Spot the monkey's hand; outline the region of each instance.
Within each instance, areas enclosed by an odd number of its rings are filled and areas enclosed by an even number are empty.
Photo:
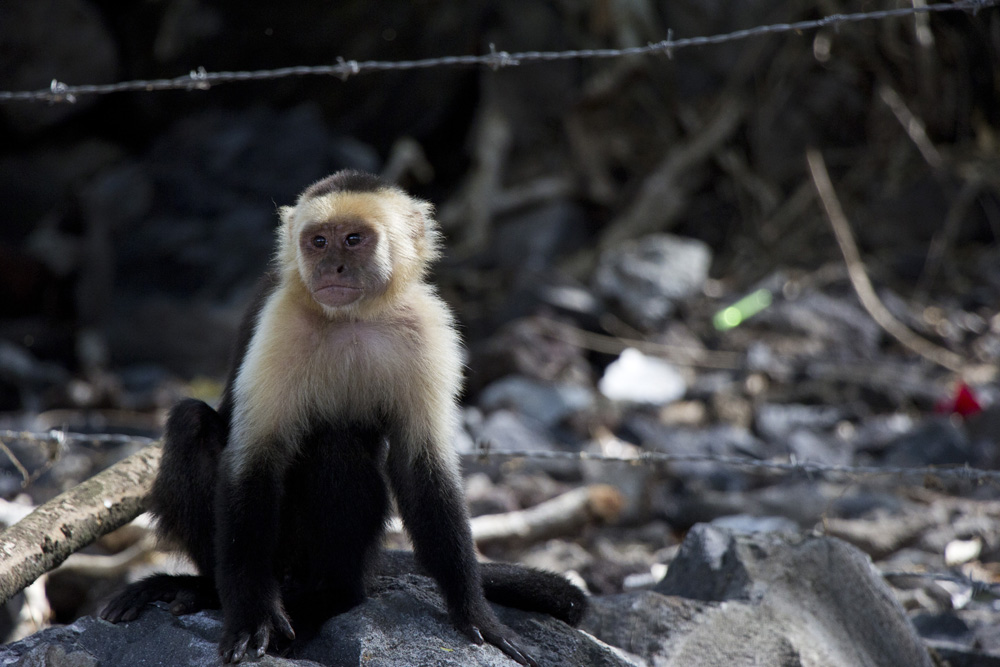
[[[495,646],[518,663],[530,667],[540,667],[536,661],[515,643],[516,634],[499,620],[490,608],[484,604],[482,608],[468,614],[465,619],[455,620],[457,628],[471,638],[474,643],[481,645],[486,642]]]
[[[253,605],[252,609],[235,610],[231,615],[227,610],[222,636],[219,643],[219,652],[224,663],[239,663],[248,653],[253,657],[260,657],[264,655],[273,637],[280,633],[291,641],[296,637],[288,617],[277,598],[267,603]]]
[[[176,615],[190,613],[219,605],[214,587],[209,579],[194,575],[177,575],[157,574],[131,584],[105,607],[100,616],[105,620],[115,623],[135,620],[145,606],[155,601],[170,602],[170,611]]]

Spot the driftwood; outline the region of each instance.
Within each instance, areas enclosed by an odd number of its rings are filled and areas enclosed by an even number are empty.
[[[578,488],[527,509],[501,514],[473,517],[471,524],[474,541],[478,546],[513,540],[521,542],[532,541],[573,533],[588,523],[611,521],[619,515],[624,505],[622,495],[615,487],[601,484]]]
[[[40,506],[17,523],[0,533],[0,601],[6,601],[42,575],[65,561],[71,554],[132,520],[142,512],[162,451],[160,445],[150,445]]]
[[[476,516],[471,519],[471,530],[474,542],[480,547],[509,542],[522,544],[560,536],[574,535],[586,524],[611,522],[618,518],[624,506],[624,500],[620,491],[612,485],[596,484],[574,489],[529,508],[505,513]],[[390,537],[404,536],[405,528],[399,517],[394,516],[389,522],[387,530]]]

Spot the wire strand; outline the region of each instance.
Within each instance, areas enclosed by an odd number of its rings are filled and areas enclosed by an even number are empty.
[[[495,70],[531,62],[548,62],[565,60],[598,59],[652,55],[666,55],[671,58],[677,50],[691,47],[717,45],[765,35],[808,31],[846,24],[932,13],[963,11],[974,13],[1000,4],[1000,0],[962,0],[894,9],[831,15],[818,19],[758,26],[722,34],[674,39],[670,30],[666,39],[646,46],[620,49],[595,49],[515,52],[499,51],[491,43],[490,53],[481,55],[448,56],[401,61],[347,60],[341,57],[333,65],[297,66],[266,70],[209,72],[202,68],[192,70],[189,74],[167,79],[134,80],[108,84],[69,85],[54,78],[47,89],[28,91],[0,91],[0,102],[25,102],[75,103],[79,97],[127,92],[149,92],[169,90],[207,90],[216,85],[233,82],[256,81],[308,76],[334,76],[344,80],[357,74],[382,71],[406,71],[439,67],[486,66]]]
[[[647,451],[632,455],[614,455],[586,452],[539,450],[497,450],[484,443],[476,450],[461,455],[468,460],[514,459],[518,458],[555,461],[595,461],[609,463],[626,463],[634,465],[658,465],[682,463],[714,463],[731,467],[739,467],[779,473],[794,473],[839,477],[914,477],[963,480],[978,483],[1000,483],[1000,470],[979,469],[964,465],[908,467],[882,466],[858,466],[831,464],[815,461],[760,459],[742,456],[703,454],[674,454],[663,452]],[[61,447],[135,444],[151,444],[158,441],[154,438],[117,434],[93,434],[75,433],[55,429],[42,433],[0,429],[0,445],[17,441],[54,444]]]

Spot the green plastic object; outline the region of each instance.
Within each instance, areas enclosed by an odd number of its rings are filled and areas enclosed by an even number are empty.
[[[718,331],[727,331],[740,325],[749,318],[770,306],[773,299],[771,291],[762,288],[742,298],[738,301],[716,313],[713,318],[713,324]]]

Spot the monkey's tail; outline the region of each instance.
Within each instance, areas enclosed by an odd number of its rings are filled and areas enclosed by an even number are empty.
[[[585,592],[558,574],[509,563],[488,562],[480,564],[484,595],[489,601],[509,607],[548,614],[573,626],[578,625],[587,609],[588,604]],[[412,552],[395,550],[383,552],[377,574],[424,573],[417,563]]]
[[[586,593],[558,574],[514,564],[494,562],[481,563],[484,594],[488,600],[502,605],[530,611],[546,613],[573,626],[578,625],[588,606]]]

